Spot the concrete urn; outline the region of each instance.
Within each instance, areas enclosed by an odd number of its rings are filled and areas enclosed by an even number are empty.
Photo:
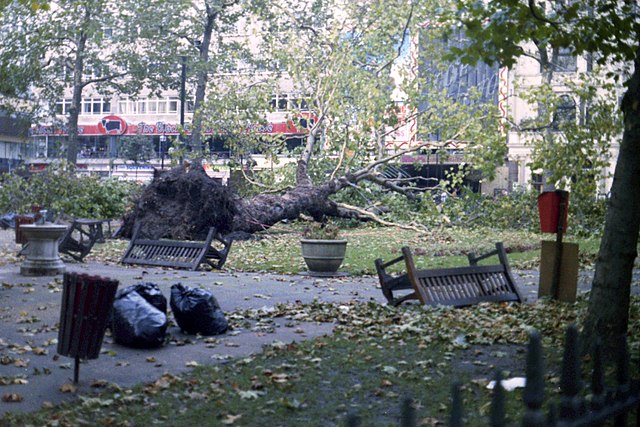
[[[308,268],[311,272],[328,273],[333,273],[337,271],[342,264],[345,256],[347,244],[347,240],[327,240],[301,239],[301,243],[302,255]]]

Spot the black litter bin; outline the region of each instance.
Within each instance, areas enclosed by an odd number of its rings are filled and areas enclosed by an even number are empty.
[[[78,383],[79,359],[94,359],[98,358],[118,284],[117,280],[84,274],[70,273],[65,273],[63,277],[63,287],[58,338],[57,352],[61,355],[75,358],[74,382]]]

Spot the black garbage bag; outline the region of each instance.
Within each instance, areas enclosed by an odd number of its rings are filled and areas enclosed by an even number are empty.
[[[152,283],[148,282],[144,282],[136,284],[124,289],[125,290],[131,289],[139,294],[148,302],[161,312],[165,314],[167,313],[167,299],[162,293],[160,289],[157,284]]]
[[[130,292],[136,292],[154,307],[166,315],[167,313],[167,299],[162,293],[158,285],[148,282],[144,282],[119,289],[116,294],[115,301],[123,297]],[[113,324],[113,310],[111,311],[109,325]]]
[[[11,228],[15,229],[15,225],[16,219],[15,220],[16,214],[14,213],[8,213],[1,216],[0,217],[0,227],[3,229]]]
[[[190,288],[178,283],[171,286],[170,306],[179,327],[185,332],[190,334],[215,335],[224,333],[228,328],[228,322],[217,301],[211,292],[197,288]]]
[[[163,344],[168,324],[167,315],[151,304],[132,287],[125,289],[117,295],[113,305],[111,330],[115,342],[119,344],[133,347],[146,348],[150,348],[157,347]]]

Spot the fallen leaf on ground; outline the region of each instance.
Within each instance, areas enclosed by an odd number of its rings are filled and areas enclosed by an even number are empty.
[[[2,396],[2,401],[7,403],[14,402],[20,402],[24,400],[23,396],[17,393],[7,393]]]
[[[91,383],[91,387],[96,388],[103,388],[105,387],[109,384],[108,381],[107,381],[103,379],[97,379]]]
[[[60,391],[64,393],[75,393],[77,390],[77,386],[73,385],[75,384],[65,383],[60,387]]]
[[[220,422],[225,425],[229,425],[233,424],[243,416],[241,414],[235,415],[229,414]]]

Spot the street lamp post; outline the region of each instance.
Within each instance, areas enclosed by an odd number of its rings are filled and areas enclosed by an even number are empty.
[[[160,146],[161,166],[161,170],[165,169],[164,168],[164,159],[167,136],[163,134],[160,137]]]
[[[184,127],[185,113],[186,91],[186,74],[187,68],[186,64],[187,58],[186,56],[181,56],[181,67],[180,90],[180,123],[182,130]]]

